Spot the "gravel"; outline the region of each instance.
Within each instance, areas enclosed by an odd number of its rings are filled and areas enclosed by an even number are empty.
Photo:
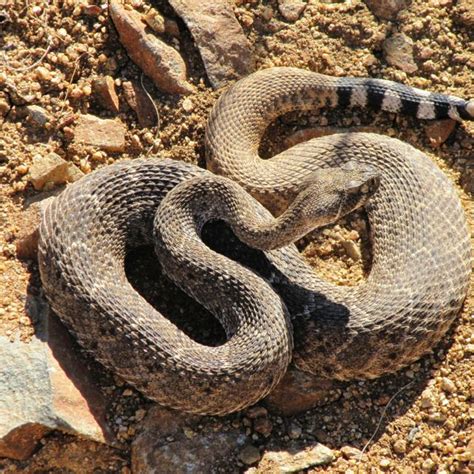
[[[203,165],[205,119],[220,92],[211,88],[201,58],[186,27],[164,0],[152,3],[165,22],[157,17],[160,39],[177,50],[186,62],[188,82],[194,87],[186,102],[159,91],[145,76],[142,84],[152,96],[160,116],[160,128],[140,126],[124,95],[123,81],[142,85],[141,72],[121,47],[105,6],[64,0],[61,7],[38,1],[8,3],[9,22],[2,24],[2,44],[7,63],[0,64],[0,262],[0,335],[28,342],[34,329],[24,310],[26,294],[40,291],[37,266],[16,259],[15,238],[24,221],[23,204],[37,194],[28,180],[34,157],[54,153],[86,174],[121,159],[156,154]],[[265,453],[280,453],[296,442],[301,453],[310,451],[318,442],[330,448],[327,464],[308,468],[314,473],[405,472],[472,472],[474,443],[472,435],[474,384],[472,316],[474,309],[474,294],[472,289],[458,322],[431,354],[399,373],[376,380],[344,384],[341,398],[293,416],[283,416],[271,410],[205,419],[191,429],[197,438],[237,430],[247,437],[250,453],[229,463],[227,472],[264,472],[265,464],[281,457]],[[299,19],[288,21],[281,13],[276,0],[264,3],[238,0],[233,9],[248,41],[257,68],[286,65],[308,68],[325,74],[381,77],[467,98],[474,95],[470,0],[455,2],[414,0],[408,8],[399,10],[395,20],[378,19],[361,0],[346,2],[308,2]],[[131,473],[129,447],[151,403],[104,370],[100,386],[110,402],[109,417],[126,449],[118,450],[55,432],[42,441],[42,447],[27,461],[0,460],[1,472],[95,472]],[[444,143],[432,144],[425,130],[430,124],[370,111],[323,111],[320,115],[291,114],[270,126],[261,149],[267,157],[283,148],[285,138],[300,128],[334,127],[339,128],[359,127],[397,137],[428,153],[454,181],[472,192],[473,123],[459,126]],[[341,285],[355,285],[365,277],[371,261],[368,231],[361,213],[313,235],[298,244],[303,254],[326,279]],[[169,315],[178,315],[184,325],[193,325],[183,314],[199,315],[206,338],[221,334],[208,316],[158,273],[149,254],[143,253],[135,267],[150,272],[140,284],[158,299]],[[119,151],[73,140],[77,116],[88,114],[122,124]],[[383,43],[395,29],[413,41],[413,60],[417,68],[404,71],[384,60]],[[102,106],[94,95],[93,80],[110,75],[121,107],[118,112]],[[146,15],[151,4],[144,0],[129,0],[130,6]],[[468,215],[474,215],[472,197],[458,188]]]

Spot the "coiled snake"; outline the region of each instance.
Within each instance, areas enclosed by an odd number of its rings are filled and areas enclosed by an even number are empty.
[[[369,106],[429,119],[448,117],[456,119],[474,119],[474,103],[454,97],[430,93],[382,80],[329,77],[293,68],[273,68],[256,73],[236,83],[223,94],[211,112],[206,131],[208,168],[224,178],[183,162],[154,158],[121,162],[92,173],[66,189],[45,211],[40,229],[39,261],[42,281],[51,306],[81,343],[94,357],[152,399],[168,406],[197,413],[224,414],[255,403],[272,389],[284,373],[292,357],[300,369],[340,380],[373,377],[398,369],[422,356],[442,337],[457,314],[466,295],[470,270],[470,241],[459,198],[449,180],[423,153],[395,139],[368,133],[343,133],[310,140],[265,161],[257,156],[260,139],[271,120],[285,112],[329,106]],[[215,348],[198,344],[173,325],[132,288],[125,275],[124,258],[127,247],[144,241],[153,241],[165,272],[218,318],[227,333],[227,342]],[[356,287],[336,287],[319,278],[290,243],[315,227],[330,222],[364,204],[370,225],[373,250],[372,268],[366,282]],[[212,251],[199,239],[203,224],[212,219],[226,219],[242,242],[264,251],[258,267],[246,266]],[[261,203],[279,217],[274,219]]]

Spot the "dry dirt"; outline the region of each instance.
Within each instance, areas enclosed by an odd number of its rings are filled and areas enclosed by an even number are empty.
[[[160,128],[142,129],[133,111],[127,107],[120,84],[125,80],[140,80],[140,72],[117,42],[117,36],[105,10],[97,16],[84,15],[78,1],[0,1],[0,10],[8,11],[11,21],[0,25],[0,102],[6,79],[24,96],[30,96],[53,117],[49,126],[38,128],[27,122],[14,107],[0,121],[0,334],[28,339],[35,330],[24,310],[26,291],[39,291],[37,264],[16,259],[14,238],[22,224],[25,201],[37,193],[28,182],[28,170],[34,156],[54,151],[87,173],[118,160],[157,153],[204,166],[203,136],[207,114],[220,92],[211,90],[197,50],[183,24],[163,0],[153,2],[137,0],[129,1],[142,13],[151,5],[169,18],[177,20],[181,33],[178,41],[164,37],[178,47],[188,66],[190,80],[198,89],[191,97],[192,111],[182,109],[183,98],[161,94],[146,78],[144,84],[154,99],[160,115]],[[430,355],[400,373],[375,381],[348,384],[340,400],[296,417],[286,418],[270,415],[275,427],[269,439],[247,429],[258,447],[285,446],[292,426],[300,426],[302,443],[316,439],[335,450],[336,460],[329,466],[317,468],[310,472],[409,472],[471,473],[468,462],[474,454],[474,439],[472,434],[474,386],[472,315],[474,308],[474,294],[471,290],[462,313],[449,335]],[[342,2],[310,1],[302,18],[294,24],[282,20],[275,1],[236,2],[235,12],[249,39],[258,68],[280,65],[298,66],[327,74],[382,77],[466,98],[474,97],[474,30],[458,18],[453,0],[415,0],[409,9],[401,13],[396,23],[377,20],[361,0]],[[273,124],[263,146],[267,155],[282,148],[285,140],[277,137],[291,135],[296,129],[329,124],[336,127],[365,127],[397,137],[426,152],[457,183],[467,188],[473,178],[474,124],[461,124],[447,143],[436,149],[431,148],[426,133],[427,124],[385,113],[351,110],[324,112],[317,116],[293,114]],[[1,472],[129,472],[129,453],[55,433],[44,439],[42,447],[26,462],[0,460]],[[119,117],[127,125],[127,146],[124,154],[100,153],[93,149],[72,147],[62,126],[71,114],[89,112],[102,117],[113,116],[99,105],[91,93],[91,79],[103,75],[113,76],[122,105]],[[303,242],[300,248],[321,273],[340,284],[353,284],[363,277],[363,265],[351,258],[341,241],[364,242],[364,224],[359,217],[317,234],[312,243]],[[133,422],[122,421],[150,405],[119,381],[103,385],[112,398],[110,416],[123,441],[133,439]],[[396,28],[410,36],[415,43],[414,56],[419,70],[409,75],[386,64],[382,51],[383,40]],[[245,412],[215,421],[223,425],[247,426]],[[339,449],[349,445],[362,450],[368,443],[362,460],[346,458]],[[458,188],[472,227],[474,229],[473,197]],[[237,462],[229,466],[229,472],[243,471],[247,468]],[[169,306],[179,306],[179,298],[170,297]],[[256,472],[268,472],[263,465]]]

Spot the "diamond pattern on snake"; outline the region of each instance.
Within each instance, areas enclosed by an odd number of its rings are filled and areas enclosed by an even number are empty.
[[[458,121],[474,119],[474,102],[441,94],[431,93],[381,79],[335,78],[295,68],[270,68],[245,77],[224,92],[211,111],[206,130],[207,170],[182,162],[156,158],[126,161],[102,168],[68,187],[46,210],[40,228],[39,262],[42,281],[49,303],[83,347],[100,362],[157,403],[190,412],[221,415],[245,408],[268,394],[284,374],[291,359],[301,370],[340,380],[373,378],[399,369],[424,355],[441,339],[460,310],[467,291],[471,267],[469,234],[460,200],[451,182],[425,154],[396,139],[372,133],[340,133],[309,140],[264,161],[257,154],[262,136],[271,121],[288,111],[351,106],[368,107],[411,115],[421,119],[451,118]],[[226,332],[226,342],[214,348],[192,340],[147,302],[129,283],[123,266],[127,247],[151,242],[166,274],[217,318]],[[371,271],[365,281],[356,287],[337,287],[320,278],[299,254],[293,242],[315,228],[332,222],[362,206],[368,215],[373,256]],[[260,251],[259,269],[220,255],[204,244],[200,235],[205,222],[223,218],[242,242]]]

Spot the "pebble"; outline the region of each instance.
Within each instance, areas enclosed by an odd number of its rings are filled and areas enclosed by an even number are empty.
[[[349,459],[360,459],[362,452],[358,449],[352,446],[346,445],[348,446],[345,446],[341,447],[340,451],[344,458]]]
[[[169,0],[170,4],[178,15],[182,18],[189,30],[199,51],[210,82],[215,89],[221,87],[232,81],[245,76],[254,71],[254,62],[248,40],[234,14],[231,4],[226,0],[202,0],[198,2],[186,0]]]
[[[74,143],[96,147],[108,152],[123,152],[125,147],[125,138],[126,126],[118,119],[102,119],[90,114],[85,114],[78,117],[75,127],[73,131]]]
[[[364,0],[367,5],[374,14],[378,17],[385,19],[391,20],[395,19],[400,11],[408,7],[410,0]]]
[[[38,127],[42,127],[46,125],[50,121],[50,117],[47,111],[43,108],[37,105],[29,105],[25,106],[25,110],[30,121],[34,126]]]
[[[194,105],[192,101],[188,98],[185,98],[182,104],[183,109],[187,112],[191,112],[194,108]]]
[[[349,240],[348,240],[341,241],[347,255],[355,261],[359,261],[361,258],[361,252],[359,248],[354,241]]]
[[[452,393],[456,392],[456,386],[453,381],[446,377],[445,377],[443,378],[442,379],[442,384],[441,386],[442,390],[448,393]]]
[[[254,421],[253,426],[255,431],[264,436],[267,437],[271,434],[273,429],[273,425],[271,421],[267,418],[258,418]]]
[[[393,445],[393,450],[398,454],[405,454],[406,452],[407,444],[406,446],[406,441],[402,439],[399,439],[395,441]]]
[[[307,5],[307,3],[301,0],[278,0],[278,8],[281,14],[287,21],[294,22],[300,18],[304,11]]]
[[[46,155],[37,155],[34,159],[29,171],[29,179],[36,190],[41,190],[46,187],[50,187],[54,185],[65,183],[67,181],[69,164],[65,160],[55,153],[52,152]]]
[[[128,104],[136,114],[141,127],[148,128],[155,126],[157,123],[157,117],[155,108],[153,103],[149,96],[145,92],[139,83],[134,81],[127,82],[122,83],[124,95]]]
[[[112,112],[117,113],[119,112],[119,99],[116,92],[115,87],[115,82],[111,76],[105,76],[94,79],[92,83],[92,90],[95,97],[102,106],[106,109]]]
[[[253,419],[261,417],[265,417],[269,414],[266,408],[262,406],[257,405],[247,409],[246,414],[249,418]]]
[[[442,145],[449,137],[454,130],[456,126],[456,121],[449,119],[445,119],[441,120],[438,120],[431,123],[425,127],[425,132],[429,140],[431,145],[436,148]]]
[[[413,41],[409,37],[402,33],[396,33],[386,39],[383,45],[386,60],[389,64],[398,68],[407,73],[413,73],[419,69],[415,62],[413,56]]]
[[[288,431],[288,436],[292,439],[299,439],[302,433],[302,427],[294,423],[292,423],[289,428]]]
[[[162,15],[151,7],[144,16],[144,20],[152,30],[159,34],[165,33],[165,21]]]
[[[391,461],[389,459],[383,458],[382,458],[379,463],[379,466],[384,469],[386,469],[391,465]]]
[[[239,454],[239,458],[244,464],[249,465],[253,464],[259,461],[261,457],[260,451],[255,446],[251,445],[247,445]]]

